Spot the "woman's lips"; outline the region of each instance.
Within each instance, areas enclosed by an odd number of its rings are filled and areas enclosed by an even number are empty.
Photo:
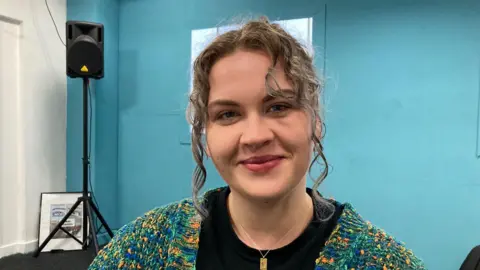
[[[249,170],[253,172],[267,172],[279,165],[282,162],[283,158],[282,156],[263,156],[259,157],[254,157],[249,159],[242,162],[242,165]]]

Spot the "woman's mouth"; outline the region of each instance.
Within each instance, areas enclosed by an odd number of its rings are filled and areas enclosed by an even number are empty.
[[[274,168],[280,164],[284,158],[283,156],[275,155],[270,155],[266,156],[255,156],[241,162],[242,165],[249,170],[253,172],[267,172]]]

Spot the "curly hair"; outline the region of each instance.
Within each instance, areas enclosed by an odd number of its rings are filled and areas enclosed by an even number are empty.
[[[273,64],[266,76],[266,87],[269,95],[285,97],[286,91],[280,91],[272,74],[273,68],[281,60],[287,78],[295,90],[295,97],[286,97],[295,99],[296,103],[311,116],[312,127],[318,127],[319,121],[324,127],[323,114],[320,107],[319,94],[323,87],[322,81],[318,78],[314,64],[313,56],[308,53],[308,49],[276,23],[271,23],[265,16],[259,19],[250,20],[238,29],[229,31],[218,36],[201,52],[194,62],[193,67],[193,88],[190,93],[187,111],[187,120],[192,126],[191,141],[192,153],[197,165],[194,171],[192,181],[192,191],[195,208],[202,219],[208,217],[208,212],[198,198],[199,192],[205,184],[207,173],[203,162],[206,155],[204,143],[204,129],[208,118],[207,107],[210,88],[209,75],[213,66],[219,59],[232,53],[238,49],[262,51],[268,54]],[[315,179],[312,188],[314,201],[318,207],[317,214],[328,219],[333,211],[334,206],[320,195],[317,189],[326,177],[328,173],[328,165],[321,142],[325,128],[312,128],[312,137],[314,157],[309,167],[309,174],[313,165],[321,159],[323,170],[319,176]],[[269,77],[274,80],[274,86],[267,84]]]

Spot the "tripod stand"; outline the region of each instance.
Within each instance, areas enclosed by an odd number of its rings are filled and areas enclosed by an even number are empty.
[[[86,250],[88,244],[87,231],[87,226],[89,225],[91,234],[95,248],[95,254],[98,254],[99,248],[96,229],[94,223],[94,218],[93,211],[100,221],[102,226],[105,228],[110,237],[113,237],[113,233],[105,220],[96,206],[93,202],[91,197],[88,194],[88,168],[89,164],[88,147],[88,87],[89,81],[87,77],[83,77],[83,189],[82,194],[62,219],[51,232],[44,241],[34,253],[33,256],[37,257],[42,250],[60,229],[79,243],[82,245],[82,249]],[[83,236],[81,241],[62,227],[67,220],[82,202],[83,209]],[[88,218],[88,224],[87,224],[87,216]]]

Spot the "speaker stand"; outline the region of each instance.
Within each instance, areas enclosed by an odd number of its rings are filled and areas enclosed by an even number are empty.
[[[114,236],[112,231],[89,195],[88,186],[88,172],[89,168],[88,143],[88,87],[89,81],[88,77],[83,77],[83,187],[82,196],[78,198],[75,203],[59,223],[55,227],[44,241],[33,254],[33,257],[38,257],[40,253],[59,230],[61,230],[80,244],[82,245],[82,249],[86,250],[88,245],[87,230],[87,226],[89,226],[90,234],[92,237],[95,248],[95,256],[99,251],[99,246],[97,236],[97,232],[94,223],[94,213],[100,221],[102,226],[104,227],[111,238]],[[81,203],[83,207],[83,236],[81,241],[76,237],[62,227],[67,220],[80,205]]]

